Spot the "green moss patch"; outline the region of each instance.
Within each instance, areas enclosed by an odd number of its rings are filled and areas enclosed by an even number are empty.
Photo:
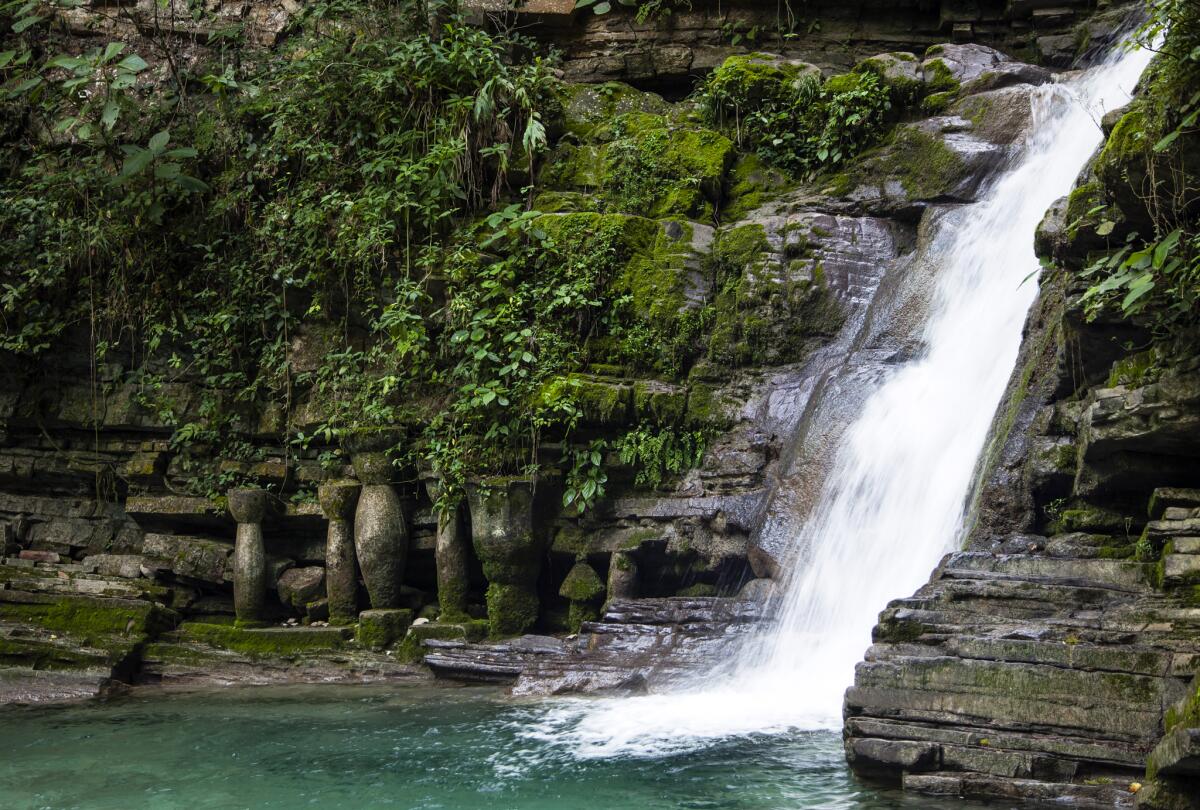
[[[181,625],[178,632],[182,641],[207,644],[211,646],[236,652],[255,658],[293,657],[299,655],[346,649],[350,630],[342,628],[304,628],[244,629],[222,625],[188,622]]]

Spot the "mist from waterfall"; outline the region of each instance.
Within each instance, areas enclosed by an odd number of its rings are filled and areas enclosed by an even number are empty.
[[[972,475],[1019,351],[1023,322],[1038,290],[1031,277],[1040,268],[1032,246],[1036,225],[1053,202],[1067,192],[1103,137],[1098,123],[1103,112],[1125,104],[1152,54],[1142,50],[1115,53],[1107,62],[1067,82],[1043,86],[1032,92],[1033,122],[1024,148],[979,202],[942,213],[922,260],[935,269],[927,320],[910,359],[885,367],[855,422],[846,429],[817,506],[788,546],[792,551],[771,631],[758,636],[733,660],[678,691],[619,699],[566,701],[551,709],[545,722],[528,732],[572,747],[578,757],[657,756],[693,749],[726,737],[841,726],[842,697],[867,646],[880,610],[892,599],[910,594],[923,584],[942,555],[960,543]]]

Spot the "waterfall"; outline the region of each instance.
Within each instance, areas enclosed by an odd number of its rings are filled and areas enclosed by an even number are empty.
[[[843,436],[816,508],[788,544],[792,555],[772,631],[752,640],[736,659],[679,691],[614,700],[568,702],[555,709],[540,732],[574,747],[578,756],[658,756],[694,748],[728,736],[840,727],[842,697],[867,646],[879,612],[891,599],[908,595],[922,585],[939,559],[961,541],[963,508],[975,466],[1018,354],[1023,322],[1037,292],[1035,282],[1025,280],[1040,268],[1032,246],[1035,229],[1050,204],[1066,193],[1103,138],[1098,123],[1103,112],[1125,103],[1152,54],[1138,50],[1114,54],[1107,62],[1065,82],[1043,86],[1032,92],[1033,122],[1024,147],[978,203],[940,212],[920,260],[934,270],[927,319],[916,335],[919,344],[908,360],[880,367],[867,400]]]

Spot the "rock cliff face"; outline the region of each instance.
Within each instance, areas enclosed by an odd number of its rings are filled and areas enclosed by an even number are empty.
[[[615,458],[608,496],[582,517],[563,506],[557,479],[484,481],[456,512],[438,516],[436,479],[400,482],[369,446],[354,449],[354,468],[325,469],[314,450],[285,453],[272,412],[257,414],[243,440],[260,447],[258,463],[221,461],[221,450],[171,443],[173,427],[145,404],[120,367],[91,369],[67,354],[35,376],[10,376],[0,459],[7,588],[0,616],[10,648],[6,662],[35,671],[75,669],[70,657],[41,657],[35,649],[52,635],[57,647],[87,649],[96,641],[84,624],[46,622],[19,606],[54,583],[65,604],[83,598],[71,615],[109,611],[108,597],[140,599],[167,619],[121,631],[122,654],[86,675],[92,689],[109,679],[284,678],[327,677],[340,660],[345,678],[367,671],[408,672],[372,651],[399,645],[399,658],[418,659],[424,642],[441,644],[435,670],[467,672],[443,649],[493,635],[574,629],[596,616],[604,597],[698,598],[766,592],[784,550],[765,545],[764,523],[800,513],[820,482],[820,466],[805,463],[833,444],[854,400],[842,374],[854,348],[868,342],[872,359],[902,350],[887,324],[916,323],[906,291],[919,281],[910,264],[926,211],[973,199],[1028,124],[1028,91],[1050,75],[980,46],[945,45],[923,60],[901,53],[867,63],[910,102],[937,91],[944,114],[925,118],[915,106],[891,139],[835,176],[796,185],[696,121],[694,107],[622,85],[569,86],[558,140],[545,163],[537,206],[548,228],[614,228],[654,285],[630,288],[644,308],[663,307],[664,317],[718,302],[709,356],[683,382],[630,378],[615,366],[578,376],[585,427],[597,434],[632,428],[644,419],[717,428],[698,467],[653,487],[639,486]],[[648,144],[681,150],[702,180],[693,187],[666,175],[642,216],[595,210],[613,191],[619,156]],[[610,603],[603,623],[583,625],[589,634],[616,638],[605,661],[585,664],[612,672],[640,636],[681,636],[665,644],[689,660],[698,619],[669,619],[674,608],[615,610]],[[278,494],[240,525],[210,498],[183,493],[214,470]],[[363,482],[354,504],[295,497],[320,487],[358,487]],[[233,539],[254,526],[265,557],[236,554]],[[540,681],[564,679],[592,689],[612,679],[542,674]],[[350,620],[367,605],[357,635],[321,624]],[[347,594],[344,573],[356,560],[365,581]],[[183,382],[172,393],[185,412],[198,393]],[[26,699],[37,690],[18,671],[12,696]],[[318,626],[268,632],[252,625],[302,622]],[[296,352],[302,357],[317,336],[301,335]],[[572,657],[542,671],[572,670]],[[761,57],[763,65],[795,65],[777,57]],[[733,295],[717,286],[741,278]],[[502,666],[504,677],[522,668],[511,661]],[[505,657],[486,648],[480,661]],[[668,675],[677,664],[650,667]],[[255,490],[228,493],[244,501]]]
[[[963,550],[945,557],[925,587],[885,609],[845,702],[846,753],[853,768],[921,793],[1061,801],[1077,806],[1197,807],[1200,789],[1195,780],[1195,698],[1200,668],[1200,605],[1197,601],[1200,466],[1197,462],[1200,385],[1192,333],[1177,333],[1168,347],[1152,339],[1146,321],[1085,314],[1086,266],[1104,243],[1095,230],[1116,209],[1139,211],[1128,195],[1105,212],[1081,203],[1119,196],[1139,164],[1113,172],[1115,133],[1077,190],[1050,210],[1038,233],[1038,249],[1051,267],[1026,325],[1021,357],[994,423],[971,507],[972,527]],[[1108,131],[1140,114],[1134,109],[1105,120]]]
[[[129,379],[137,363],[92,364],[86,335],[30,372],[6,366],[0,399],[0,703],[82,697],[125,682],[253,682],[413,677],[421,660],[439,676],[510,683],[522,694],[643,686],[695,666],[756,621],[787,549],[773,546],[818,494],[826,460],[874,372],[912,349],[924,231],[945,209],[976,199],[1029,124],[1029,92],[1077,55],[1110,42],[1128,4],[1031,0],[761,4],[681,3],[640,22],[623,8],[602,16],[555,1],[524,3],[514,18],[563,51],[566,85],[536,186],[540,228],[560,234],[607,232],[623,258],[613,283],[640,310],[667,324],[704,310],[712,319],[702,357],[679,374],[631,373],[619,363],[597,362],[568,381],[578,393],[581,432],[607,438],[647,422],[706,433],[704,455],[648,484],[612,452],[607,495],[583,515],[562,506],[564,483],[556,473],[473,481],[464,504],[439,513],[440,480],[427,469],[391,469],[368,439],[332,467],[319,446],[292,448],[283,432],[318,425],[319,393],[299,390],[292,415],[268,408],[245,413],[239,437],[257,461],[225,460],[221,448],[172,440],[174,426]],[[930,794],[1052,799],[1103,806],[1128,804],[1149,760],[1153,781],[1139,797],[1165,807],[1197,769],[1200,549],[1200,367],[1176,360],[1152,378],[1125,347],[1145,340],[1142,327],[1084,320],[1078,283],[1069,273],[1045,282],[979,478],[968,547],[946,558],[921,592],[888,606],[846,702],[846,752],[854,769]],[[791,180],[681,99],[695,80],[732,56],[781,82],[878,79],[893,104],[887,137],[835,170]],[[216,31],[170,3],[81,7],[63,13],[68,36],[175,36],[179,65],[204,59]],[[217,6],[262,48],[277,45],[301,6],[288,2]],[[1088,249],[1074,197],[1050,214],[1039,237],[1043,253],[1077,269]],[[252,485],[232,494],[240,527],[218,499],[193,494],[198,478]],[[203,407],[197,385],[180,381],[168,391],[179,420]],[[315,329],[292,337],[296,367],[320,356],[323,336]],[[512,13],[481,2],[467,6],[481,26],[513,22]],[[564,448],[547,441],[534,458],[547,471],[562,465]],[[632,165],[654,164],[658,173],[628,182]]]

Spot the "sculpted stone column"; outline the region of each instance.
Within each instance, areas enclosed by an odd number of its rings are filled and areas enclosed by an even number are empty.
[[[386,452],[362,452],[354,457],[355,471],[362,484],[354,519],[354,543],[360,568],[369,595],[372,609],[400,608],[401,596],[400,592],[408,550],[409,540],[402,503],[391,484],[392,466]]]
[[[526,632],[538,620],[539,600],[536,587],[542,563],[542,550],[533,533],[533,481],[528,479],[495,478],[468,485],[467,492],[471,518],[473,544],[488,581],[487,603],[490,632],[494,636],[514,635]]]
[[[631,554],[626,551],[617,551],[612,554],[609,567],[607,594],[609,601],[635,599],[638,595],[638,571],[636,562]]]
[[[361,488],[356,480],[338,480],[322,484],[318,489],[318,497],[322,510],[328,521],[326,553],[326,590],[331,624],[349,624],[354,622],[357,614],[357,579],[354,534],[352,523]]]
[[[262,525],[269,503],[268,493],[260,489],[231,489],[227,494],[228,507],[232,517],[238,522],[233,561],[233,578],[235,613],[238,624],[247,625],[262,623],[267,589],[266,574],[266,556],[263,538]]]
[[[460,503],[443,512],[435,509],[437,520],[437,535],[435,551],[437,578],[437,590],[441,621],[461,621],[467,618],[467,594],[469,583],[469,540],[465,537],[463,507]],[[425,485],[430,498],[436,505],[442,486],[440,479],[427,479]]]

